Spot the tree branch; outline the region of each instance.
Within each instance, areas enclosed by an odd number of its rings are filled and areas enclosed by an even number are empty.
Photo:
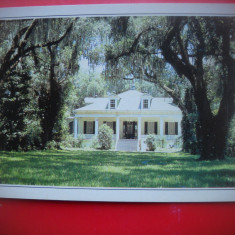
[[[16,62],[14,61],[16,61],[14,57],[12,58],[11,58],[12,56],[20,46],[21,43],[20,42],[22,36],[27,32],[29,32],[29,29],[33,29],[31,28],[35,27],[35,21],[37,20],[33,20],[30,26],[25,27],[19,31],[13,39],[13,42],[11,47],[6,54],[3,60],[2,66],[1,66],[0,70],[0,74],[3,75],[4,75],[4,69],[2,69],[8,65],[9,66],[10,66]],[[19,55],[19,51],[18,49],[18,53],[15,56]],[[31,33],[31,30],[30,31]]]
[[[71,31],[73,27],[74,23],[75,20],[72,22],[71,23],[65,32],[61,37],[56,40],[45,43],[33,45],[28,48],[24,51],[26,53],[33,50],[37,48],[46,47],[50,47],[54,45],[59,44]]]
[[[140,39],[143,34],[153,29],[154,28],[150,27],[148,28],[147,28],[137,34],[130,48],[126,51],[124,51],[120,53],[117,55],[107,55],[109,56],[105,59],[108,61],[109,60],[115,60],[115,61],[119,59],[120,57],[132,55],[130,54],[135,53],[136,48]]]
[[[196,50],[196,59],[197,77],[198,77],[197,82],[201,82],[200,83],[201,86],[205,86],[204,82],[202,78],[203,78],[203,72],[204,74],[203,67],[203,59],[205,51],[205,44],[203,36],[203,32],[202,31],[201,26],[198,20],[194,18],[193,23],[195,33],[199,42],[197,45]]]
[[[187,66],[190,66],[189,57],[188,53],[187,53],[183,44],[183,43],[182,39],[180,35],[180,31],[178,31],[176,37],[180,48],[180,52],[182,57],[182,59]]]
[[[71,31],[73,27],[74,23],[77,19],[76,17],[70,24],[66,31],[65,31],[63,35],[56,40],[40,44],[32,45],[29,47],[25,49],[24,47],[26,46],[27,40],[30,36],[31,35],[33,30],[36,26],[38,24],[38,20],[33,20],[31,24],[27,27],[24,28],[20,30],[14,38],[13,40],[14,42],[12,46],[8,52],[6,54],[3,60],[3,62],[0,68],[0,72],[1,76],[0,85],[6,80],[8,75],[7,72],[8,71],[12,70],[16,65],[18,63],[19,59],[24,57],[29,54],[29,52],[33,51],[37,48],[44,47],[52,46],[57,44],[61,42]]]
[[[226,113],[228,120],[231,120],[235,112],[235,60],[231,57],[230,53],[231,47],[230,48],[231,43],[230,32],[234,27],[234,24],[230,25],[231,21],[229,22],[225,22],[225,24],[220,28],[224,29],[221,31],[222,35],[222,44],[223,58],[222,62],[224,69],[224,73],[228,76],[224,76],[223,87],[223,95],[220,104],[219,110],[217,116],[218,119],[222,119],[225,113]]]
[[[145,74],[148,79],[146,79],[144,78],[145,81],[148,81],[158,85],[160,87],[171,97],[172,97],[173,101],[180,109],[184,114],[186,114],[188,113],[186,108],[179,94],[177,94],[177,92],[167,86],[162,82],[158,79],[156,73],[153,73],[155,74],[151,76],[145,69],[144,75]]]
[[[185,75],[189,80],[192,86],[194,87],[195,85],[195,79],[193,75],[196,74],[196,70],[194,66],[190,64],[185,64],[184,61],[179,58],[177,53],[172,50],[170,46],[172,44],[171,43],[181,29],[181,22],[179,18],[175,23],[174,25],[169,31],[166,38],[163,43],[161,47],[162,53],[166,61],[172,65],[179,76]]]

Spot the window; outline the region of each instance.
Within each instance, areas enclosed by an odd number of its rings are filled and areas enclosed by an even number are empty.
[[[148,99],[144,99],[143,102],[143,109],[148,109]]]
[[[178,122],[165,122],[165,135],[178,135]]]
[[[157,122],[145,122],[145,135],[150,134],[158,134],[158,126]]]
[[[84,134],[94,134],[95,130],[95,127],[94,129],[95,125],[95,122],[93,121],[84,121]]]
[[[111,99],[110,102],[110,109],[115,109],[116,108],[116,104],[115,99]]]
[[[110,127],[112,130],[113,128],[113,122],[106,122],[106,125]]]
[[[116,122],[115,121],[113,122],[108,122],[104,121],[103,123],[110,127],[113,131],[114,134],[116,134]]]
[[[148,134],[155,134],[155,130],[154,128],[155,124],[154,126],[155,123],[153,122],[149,122],[148,125]]]

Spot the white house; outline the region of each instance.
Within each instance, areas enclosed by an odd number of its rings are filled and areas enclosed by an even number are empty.
[[[98,134],[99,125],[100,126],[105,123],[113,129],[114,135],[113,137],[116,144],[116,149],[119,149],[118,145],[125,143],[130,146],[130,142],[136,144],[135,150],[144,150],[144,141],[148,134],[156,134],[159,138],[164,137],[169,143],[173,143],[177,138],[181,136],[181,127],[180,125],[182,117],[182,112],[177,106],[172,103],[172,99],[168,98],[156,98],[135,90],[130,90],[119,94],[103,98],[85,98],[86,106],[75,110],[74,125],[74,138],[78,138],[78,134],[84,134],[87,139],[89,139]],[[134,140],[131,142],[127,140],[129,140]]]

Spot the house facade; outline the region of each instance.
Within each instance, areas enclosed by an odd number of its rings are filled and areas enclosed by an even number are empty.
[[[164,137],[168,142],[169,144],[174,142],[177,138],[181,136],[181,128],[180,124],[182,119],[182,113],[179,108],[172,103],[172,99],[168,98],[156,98],[135,90],[130,90],[117,95],[101,98],[85,98],[85,106],[74,111],[74,138],[78,138],[78,134],[84,134],[86,139],[90,139],[98,134],[99,127],[104,124],[108,125],[114,131],[113,138],[117,146],[119,140],[128,140],[132,139],[137,141],[137,151],[143,150],[146,137],[150,134],[155,134],[159,139]]]

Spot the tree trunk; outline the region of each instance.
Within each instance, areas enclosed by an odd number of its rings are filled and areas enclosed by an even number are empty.
[[[52,134],[53,126],[51,121],[50,104],[50,97],[49,93],[45,87],[43,87],[40,92],[40,97],[39,95],[38,103],[40,111],[39,114],[42,130],[41,136],[42,148],[44,149],[46,145],[47,142],[52,140]]]
[[[43,116],[41,117],[42,131],[42,146],[44,149],[47,143],[48,142],[53,140],[58,141],[59,141],[60,131],[60,127],[56,126],[56,124],[59,118],[59,114],[63,106],[61,86],[57,80],[56,78],[55,69],[55,54],[54,50],[50,47],[48,47],[48,49],[50,53],[50,69],[49,78],[48,89],[44,89],[44,94],[45,94],[43,98],[44,102],[40,104],[39,105],[43,113]]]
[[[228,132],[229,127],[229,123],[226,118],[224,121],[218,121],[214,118],[211,122],[212,123],[207,123],[207,127],[206,128],[202,128],[201,145],[201,155],[200,159],[203,160],[207,160],[224,159],[225,150],[226,146],[226,139]]]

